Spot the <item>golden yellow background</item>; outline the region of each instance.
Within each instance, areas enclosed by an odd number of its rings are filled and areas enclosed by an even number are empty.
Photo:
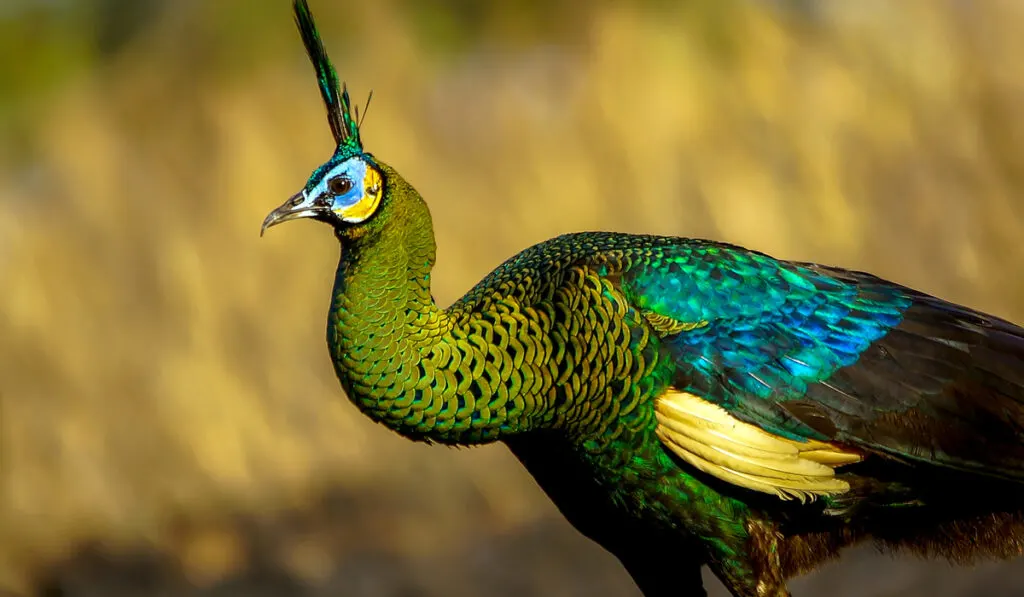
[[[327,227],[304,221],[257,235],[263,216],[296,190],[333,149],[317,89],[285,0],[50,0],[3,0],[0,23],[0,594],[87,595],[389,595],[636,595],[616,561],[572,531],[502,446],[463,450],[413,445],[362,418],[336,385],[324,343],[326,309],[338,248]],[[399,169],[431,204],[439,242],[434,296],[447,305],[503,259],[532,243],[569,230],[604,229],[718,238],[785,257],[862,269],[1020,322],[1024,317],[1024,3],[1008,0],[868,0],[516,1],[312,0],[327,47],[357,102],[375,90],[362,135],[367,149]],[[953,571],[944,564],[882,558],[862,549],[821,573],[793,582],[797,596],[1013,595],[1024,582],[1024,561]]]

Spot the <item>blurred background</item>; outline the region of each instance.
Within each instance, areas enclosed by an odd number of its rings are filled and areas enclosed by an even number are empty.
[[[502,446],[460,450],[411,444],[363,418],[338,389],[324,343],[325,316],[338,250],[329,229],[310,222],[257,233],[264,215],[297,189],[334,148],[315,83],[286,0],[2,0],[0,18],[0,594],[54,596],[311,596],[638,595],[616,560],[573,532]],[[506,257],[533,243],[566,231],[604,229],[718,238],[790,258],[862,269],[1020,322],[1024,317],[1024,4],[1013,0],[792,1],[746,0],[633,1],[312,0],[328,49],[357,102],[375,90],[362,135],[367,147],[417,186],[433,210],[439,249],[434,295],[447,305]],[[797,597],[1024,595],[1024,560],[965,569],[857,548],[836,564],[791,583]]]

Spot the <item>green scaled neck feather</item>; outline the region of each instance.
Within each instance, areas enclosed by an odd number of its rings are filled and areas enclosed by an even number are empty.
[[[326,335],[335,371],[349,398],[369,417],[412,439],[452,444],[504,441],[575,528],[616,554],[646,596],[704,596],[700,567],[706,563],[736,597],[786,597],[786,579],[836,556],[841,548],[866,537],[963,562],[974,556],[1020,556],[1024,534],[1024,328],[867,274],[822,265],[782,261],[754,251],[712,241],[599,232],[564,235],[526,249],[501,265],[447,310],[436,307],[429,292],[436,251],[431,218],[423,198],[395,171],[364,150],[350,101],[329,61],[305,0],[295,1],[296,19],[318,80],[336,147],[330,159],[311,174],[303,189],[267,216],[262,228],[305,217],[331,225],[342,247],[330,308]]]
[[[473,443],[497,438],[503,431],[526,429],[531,411],[521,402],[510,401],[505,385],[489,387],[482,375],[492,369],[495,361],[488,359],[487,347],[478,342],[469,342],[465,319],[438,309],[430,295],[430,272],[434,264],[435,246],[430,215],[421,197],[390,168],[378,163],[387,188],[376,216],[362,227],[337,230],[343,247],[328,322],[328,341],[338,377],[350,398],[370,417],[409,437],[448,443]]]
[[[631,315],[623,300],[607,300],[613,293],[610,283],[582,270],[565,272],[579,278],[579,287],[561,291],[548,280],[559,259],[575,259],[588,253],[586,245],[568,237],[523,253],[495,272],[448,310],[438,309],[430,296],[430,273],[434,264],[435,246],[430,215],[421,197],[391,167],[375,162],[386,184],[377,214],[360,226],[336,230],[343,247],[329,316],[328,340],[337,373],[346,392],[368,416],[411,438],[447,443],[477,443],[531,430],[556,427],[568,434],[613,438],[602,407],[612,402],[628,407],[643,395],[643,384],[605,383],[613,375],[641,375],[653,370],[656,360],[644,352],[650,346],[622,322]],[[585,343],[591,336],[606,335],[615,341],[602,349]],[[577,367],[555,369],[567,361]]]

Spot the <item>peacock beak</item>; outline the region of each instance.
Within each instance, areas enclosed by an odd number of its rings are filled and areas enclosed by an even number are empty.
[[[325,207],[315,205],[312,199],[308,197],[305,191],[300,191],[291,197],[279,207],[270,212],[263,222],[260,234],[262,236],[268,228],[285,221],[301,218],[322,216],[330,210]]]

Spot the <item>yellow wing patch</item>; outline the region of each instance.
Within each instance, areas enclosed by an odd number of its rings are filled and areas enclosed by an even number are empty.
[[[846,481],[835,477],[835,467],[860,461],[863,456],[828,443],[811,440],[800,442],[779,437],[733,417],[721,407],[688,393],[671,390],[656,400],[657,435],[666,447],[686,462],[703,472],[740,487],[776,495],[783,500],[793,499],[808,502],[821,495],[844,493],[850,488]]]

